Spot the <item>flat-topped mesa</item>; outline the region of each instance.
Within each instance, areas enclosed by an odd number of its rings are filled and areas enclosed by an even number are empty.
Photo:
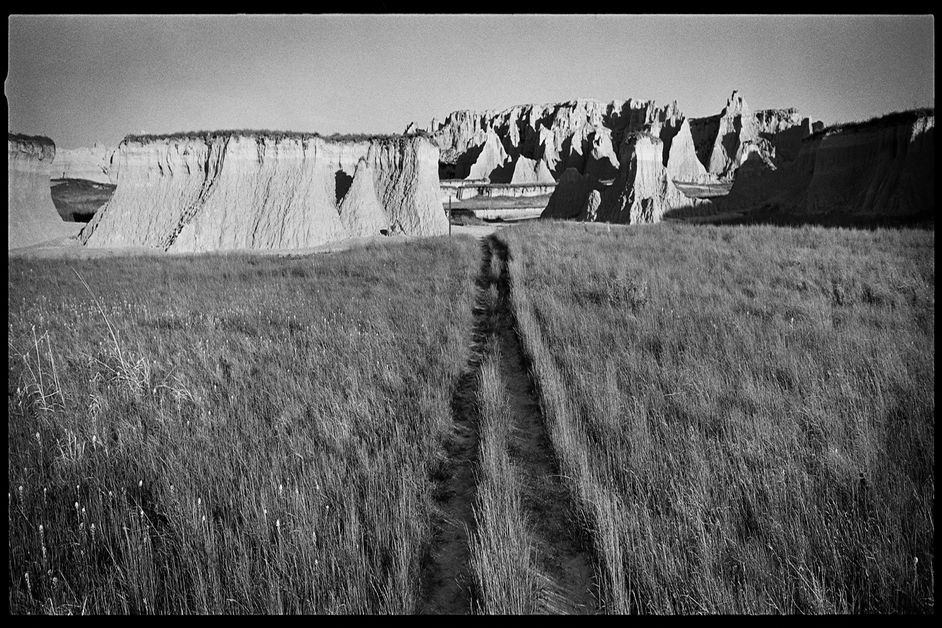
[[[54,142],[47,137],[8,133],[8,250],[33,245],[76,235],[81,225],[63,221],[53,203],[50,191],[50,173],[56,150]]]
[[[438,149],[423,136],[321,136],[316,134],[255,131],[223,131],[153,136],[129,136],[119,145],[112,170],[118,184],[114,194],[82,231],[81,238],[87,246],[106,247],[136,246],[178,251],[305,248],[356,236],[385,233],[430,235],[446,233],[448,227],[439,196]]]
[[[668,141],[679,126],[682,116],[674,103],[660,107],[650,100],[616,100],[605,102],[589,99],[578,99],[562,103],[538,105],[534,104],[520,105],[503,110],[471,111],[457,111],[450,114],[441,122],[433,120],[430,129],[432,139],[441,149],[441,178],[471,178],[471,169],[491,131],[500,139],[509,161],[500,178],[491,177],[495,183],[509,182],[519,157],[537,161],[542,159],[556,180],[568,168],[575,168],[582,174],[588,169],[610,173],[617,169],[616,148],[626,134],[646,128],[653,128],[656,134],[667,128],[664,138]]]

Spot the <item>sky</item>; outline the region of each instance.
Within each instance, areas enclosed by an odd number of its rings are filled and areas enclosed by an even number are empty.
[[[287,16],[9,16],[6,90],[9,131],[49,136],[61,147],[89,146],[97,140],[114,146],[127,134],[240,128],[350,133],[400,133],[413,120],[420,129],[458,109],[501,109],[520,104],[561,102],[576,99],[652,99],[661,104],[676,100],[683,114],[694,118],[719,113],[734,88],[740,91],[751,108],[797,107],[802,114],[827,123],[861,120],[893,111],[934,105],[934,25],[932,16],[426,15],[295,15]]]

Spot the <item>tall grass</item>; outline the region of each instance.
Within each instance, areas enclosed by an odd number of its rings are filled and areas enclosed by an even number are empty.
[[[934,608],[934,232],[760,227],[697,227],[665,224],[643,228],[612,228],[543,222],[500,232],[510,247],[512,295],[519,328],[534,369],[550,433],[563,474],[582,509],[592,539],[603,602],[608,612],[681,613],[931,612]]]
[[[510,454],[514,420],[500,372],[499,344],[492,335],[485,347],[485,358],[480,368],[477,401],[479,408],[479,461],[477,473],[477,494],[475,508],[475,529],[472,535],[470,551],[477,612],[484,614],[530,614],[539,612],[540,586],[533,540],[523,506],[519,471],[512,462]],[[492,321],[490,328],[495,329],[499,296],[496,285],[492,283],[485,294],[485,306]],[[495,282],[501,272],[491,270]],[[496,254],[492,259],[492,266],[499,263]]]
[[[70,262],[9,260],[8,429],[8,564],[10,613],[285,613],[412,612],[433,515],[429,470],[443,457],[442,440],[452,421],[449,403],[453,384],[465,363],[479,248],[473,240],[440,238],[301,259],[218,256],[183,258],[125,258]]]

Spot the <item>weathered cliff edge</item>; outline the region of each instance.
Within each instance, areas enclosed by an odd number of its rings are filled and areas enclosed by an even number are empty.
[[[526,160],[522,169],[531,170],[530,161],[541,162],[557,181],[569,167],[600,180],[609,180],[617,174],[620,164],[617,156],[624,138],[640,131],[661,139],[662,159],[674,180],[704,183],[730,179],[748,154],[756,152],[771,161],[780,149],[788,160],[795,157],[798,134],[789,131],[802,123],[802,116],[794,109],[772,109],[753,112],[738,91],[734,91],[719,114],[702,118],[686,118],[674,102],[660,106],[653,101],[632,99],[604,102],[588,99],[543,105],[521,105],[500,111],[455,111],[440,122],[432,120],[430,137],[441,149],[441,179],[488,177],[494,183],[509,183],[519,161]],[[675,151],[675,138],[681,141],[680,149]]]
[[[675,187],[668,170],[663,163],[663,140],[650,132],[637,132],[626,137],[621,146],[619,156],[620,167],[617,175],[610,185],[599,181],[590,175],[581,174],[574,168],[566,169],[540,218],[572,219],[591,222],[607,222],[625,224],[647,224],[659,222],[667,210],[698,205],[698,200],[688,198]]]
[[[618,166],[615,149],[626,134],[654,125],[675,128],[680,125],[680,115],[675,103],[660,107],[650,100],[616,100],[605,102],[589,99],[579,99],[563,103],[519,105],[502,111],[457,111],[450,114],[441,122],[433,120],[430,127],[431,138],[441,150],[442,178],[471,178],[487,176],[494,183],[510,183],[519,157],[539,162],[557,179],[570,167],[603,178],[614,176]],[[494,149],[492,135],[499,137],[505,156],[498,166],[476,163],[488,142],[493,155]],[[472,172],[473,165],[480,166]]]
[[[8,133],[8,250],[28,246],[75,235],[82,225],[63,221],[53,203],[50,191],[50,180],[51,166],[56,152],[53,140],[40,136],[30,136]]]
[[[71,149],[57,149],[51,168],[51,177],[55,179],[79,179],[104,184],[113,184],[114,180],[110,174],[111,166],[111,158],[116,149],[97,142],[91,147],[83,147]]]
[[[87,246],[104,247],[142,246],[177,252],[220,250],[305,248],[356,236],[385,233],[432,235],[447,233],[448,225],[439,197],[438,148],[422,136],[343,140],[308,134],[275,134],[247,131],[222,131],[213,133],[128,137],[120,144],[112,161],[112,173],[118,185],[112,198],[83,229],[80,238]]]
[[[876,217],[902,217],[934,214],[935,204],[934,192],[935,174],[934,109],[922,109],[892,114],[864,122],[838,125],[806,135],[794,160],[773,168],[750,158],[739,172],[728,196],[713,202],[722,210],[746,210],[770,206],[792,215],[837,214]]]

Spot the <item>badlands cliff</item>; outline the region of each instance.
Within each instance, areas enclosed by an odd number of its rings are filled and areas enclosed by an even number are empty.
[[[611,187],[601,196],[595,217],[596,221],[629,224],[647,224],[659,222],[667,210],[685,206],[691,202],[675,187],[663,162],[663,143],[660,138],[646,133],[636,133],[625,138],[620,151],[621,168]]]
[[[714,202],[723,210],[748,210],[763,207],[774,207],[790,215],[809,216],[825,214],[882,217],[926,216],[934,214],[935,151],[934,136],[934,109],[924,109],[892,114],[864,122],[840,125],[812,132],[815,128],[805,120],[802,125],[805,133],[793,162],[781,162],[775,167],[750,159],[740,171],[728,196]]]
[[[114,183],[110,175],[111,158],[116,149],[97,142],[91,147],[83,147],[71,149],[57,149],[52,165],[51,176],[55,179],[79,179],[104,184],[110,184]]]
[[[574,167],[566,170],[541,217],[627,224],[647,224],[659,222],[667,210],[695,205],[696,201],[689,199],[674,186],[668,168],[663,164],[664,141],[650,132],[637,132],[626,136],[620,148],[619,161],[621,165],[615,178],[609,185],[590,175],[580,174]]]
[[[739,92],[734,91],[719,114],[702,118],[686,118],[675,102],[661,106],[650,100],[619,100],[604,102],[588,99],[545,105],[522,105],[499,111],[455,111],[440,122],[432,120],[431,138],[441,149],[440,175],[442,179],[488,177],[494,183],[512,182],[518,171],[517,163],[522,161],[521,172],[548,171],[557,181],[569,167],[603,181],[616,177],[620,167],[618,155],[624,138],[634,133],[643,132],[661,139],[662,161],[675,181],[706,183],[732,179],[736,170],[750,153],[758,153],[771,162],[779,151],[788,159],[795,158],[801,133],[792,129],[800,126],[803,119],[796,109],[772,109],[753,112]]]
[[[56,151],[54,143],[49,138],[38,136],[28,136],[8,133],[8,250],[76,235],[81,225],[63,221],[53,203],[50,191],[50,181],[51,167]]]
[[[431,235],[447,233],[448,226],[439,196],[437,147],[421,136],[361,139],[326,138],[310,134],[271,134],[267,132],[220,131],[215,133],[128,137],[120,144],[111,163],[117,187],[112,198],[83,229],[80,237],[87,246],[104,247],[140,246],[172,251],[305,248],[351,237],[384,233]]]
[[[649,100],[618,100],[603,102],[590,99],[578,99],[564,103],[516,106],[502,111],[457,111],[450,114],[441,122],[433,120],[430,129],[431,138],[441,149],[442,178],[475,178],[470,171],[482,147],[493,134],[500,138],[509,166],[490,179],[497,183],[510,182],[517,160],[521,157],[538,162],[543,160],[546,169],[557,179],[569,168],[576,168],[580,173],[593,172],[603,176],[613,176],[617,170],[616,149],[625,135],[653,125],[674,127],[679,126],[681,117],[675,104],[660,106]]]

